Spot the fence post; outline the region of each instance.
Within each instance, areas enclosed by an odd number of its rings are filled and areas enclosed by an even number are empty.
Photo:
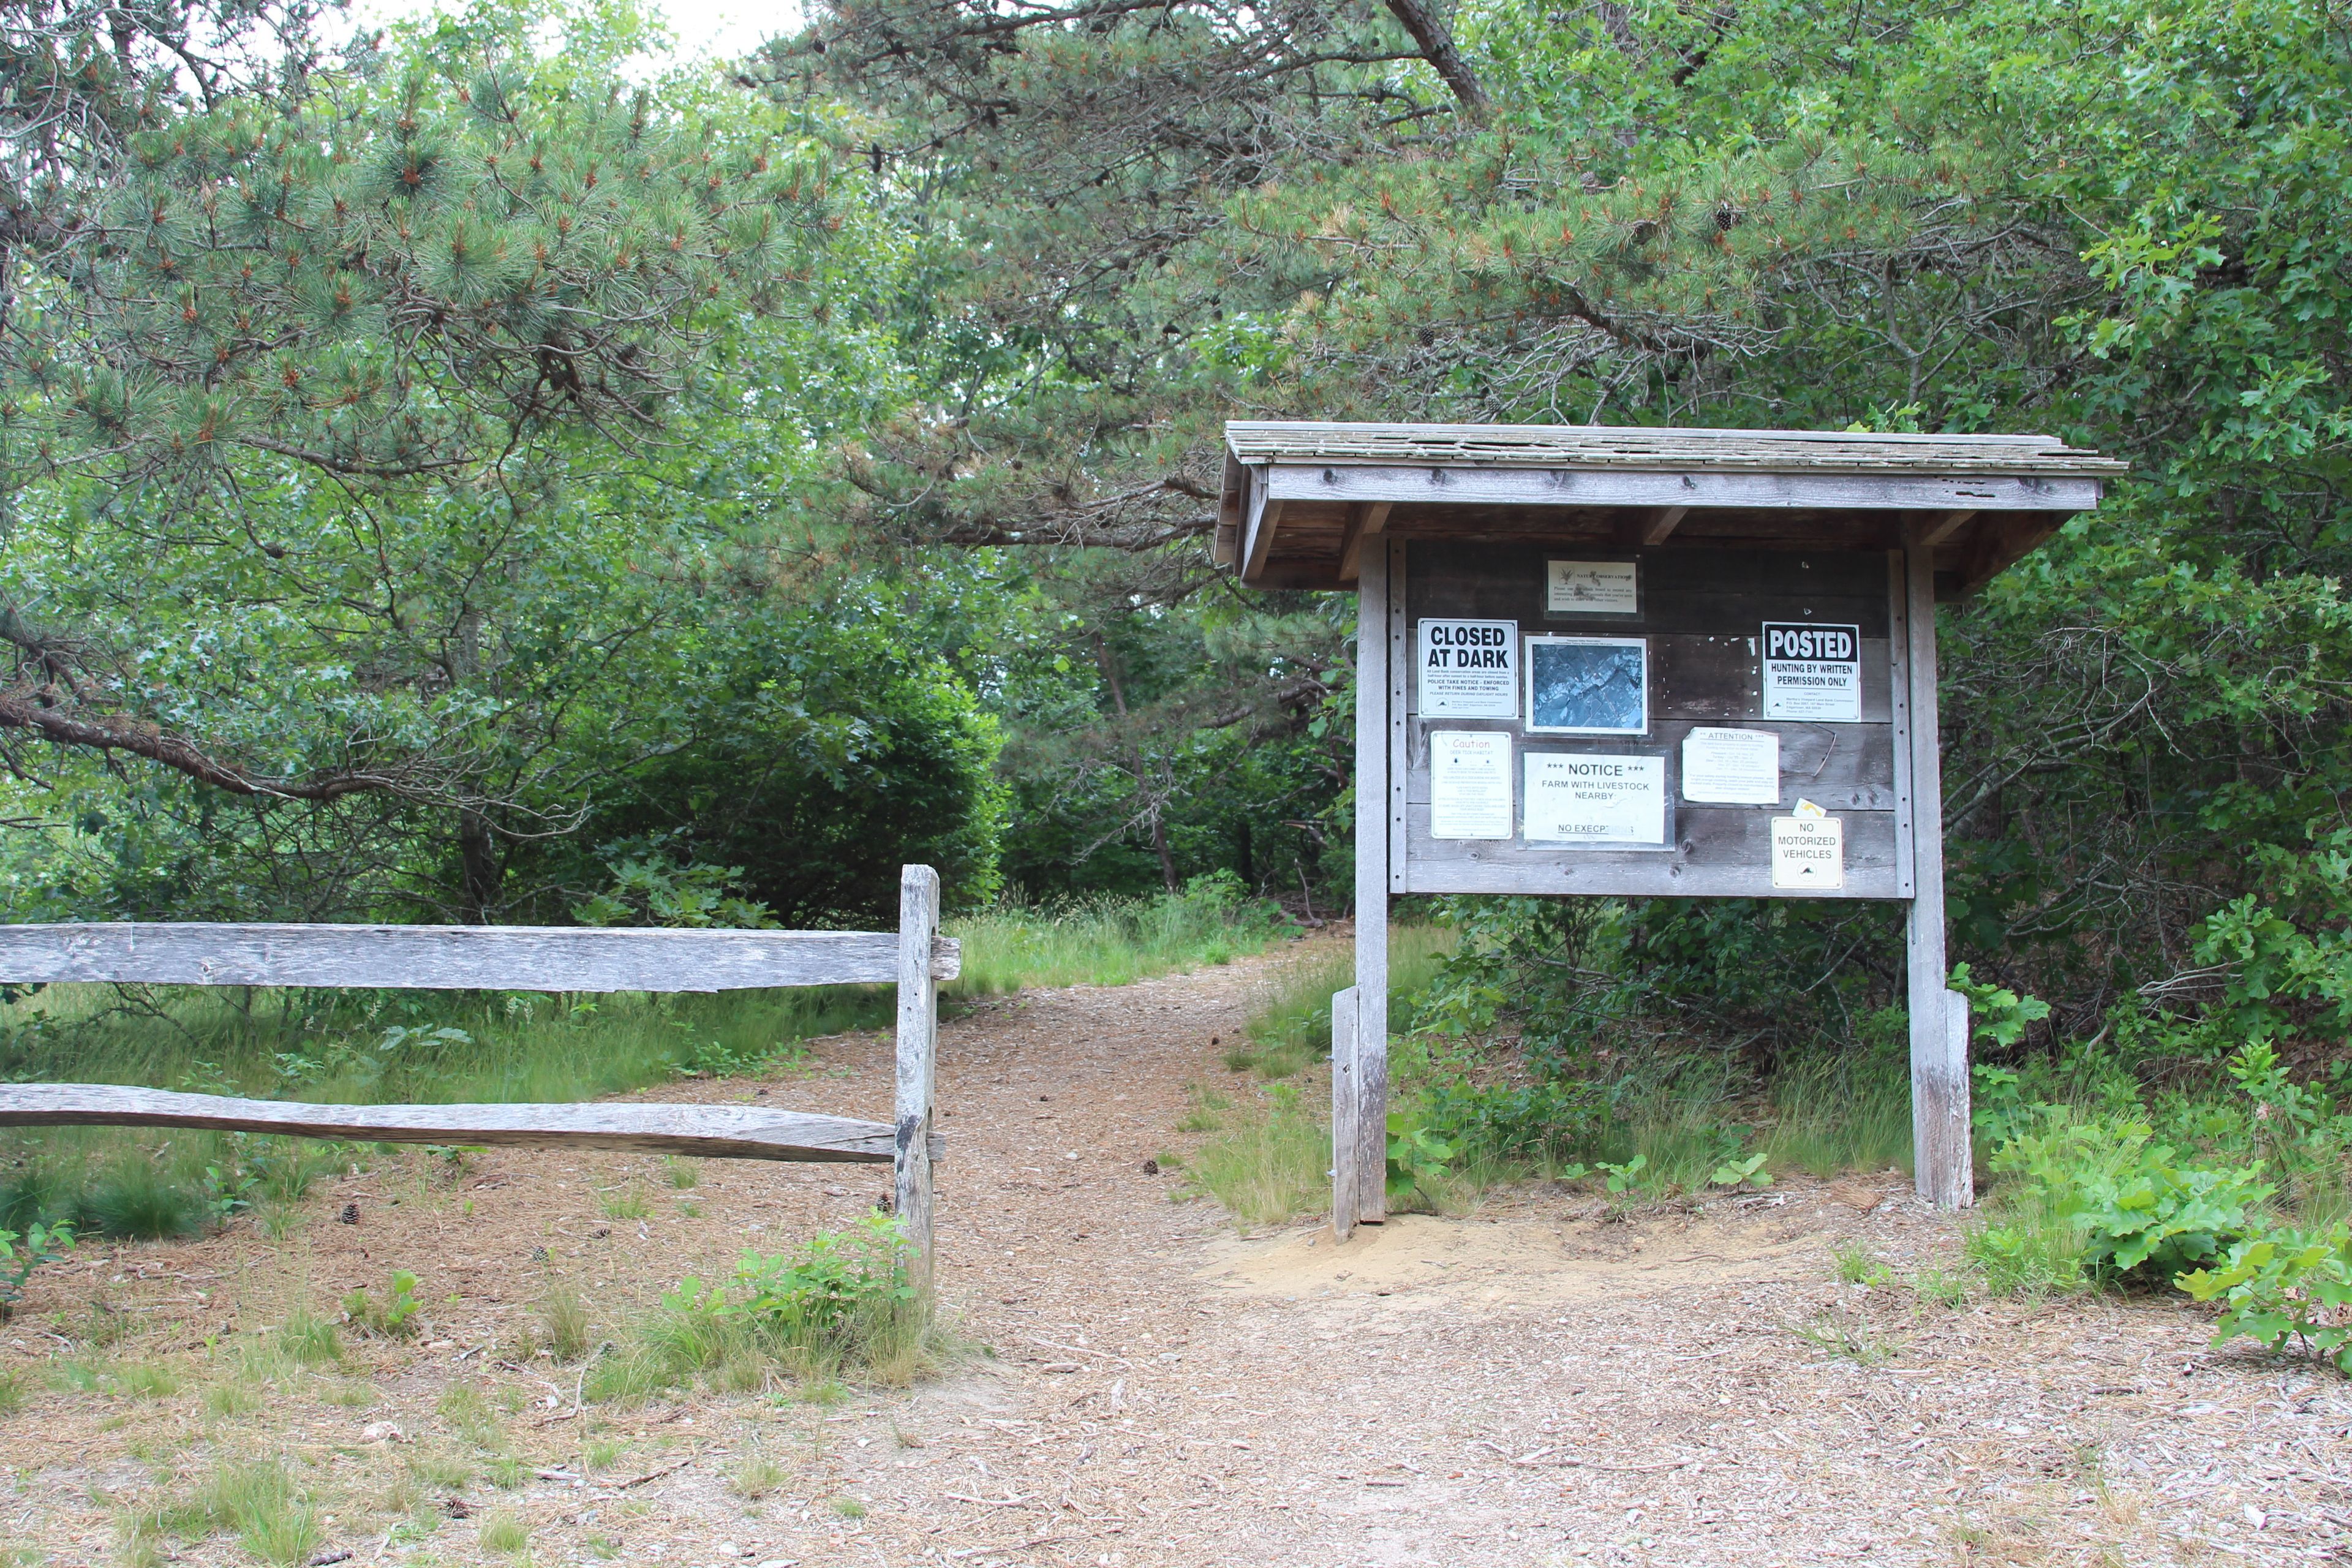
[[[1360,1193],[1358,1122],[1360,1102],[1357,1076],[1359,1029],[1358,989],[1352,986],[1335,992],[1332,997],[1332,1153],[1333,1226],[1336,1239],[1344,1243],[1351,1235],[1359,1217]]]
[[[928,1297],[932,1282],[933,1194],[929,1143],[932,1124],[937,1031],[937,984],[932,975],[933,950],[940,925],[940,885],[938,871],[925,865],[902,868],[897,1006],[895,1129],[894,1166],[897,1210],[914,1251],[911,1282]]]

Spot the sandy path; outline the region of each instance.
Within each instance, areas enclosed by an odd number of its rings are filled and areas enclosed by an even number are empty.
[[[1927,1305],[1904,1289],[1840,1287],[1829,1252],[1853,1240],[1905,1268],[1950,1247],[1951,1230],[1885,1178],[1617,1221],[1593,1197],[1548,1190],[1502,1194],[1467,1220],[1402,1219],[1339,1248],[1315,1226],[1245,1240],[1211,1203],[1170,1201],[1181,1178],[1143,1170],[1148,1154],[1199,1142],[1175,1132],[1192,1081],[1235,1089],[1210,1041],[1242,1025],[1263,963],[1117,988],[1032,993],[947,1026],[940,1088],[950,1148],[939,1203],[941,1287],[971,1358],[912,1393],[863,1392],[833,1407],[761,1391],[570,1415],[560,1373],[507,1351],[551,1269],[588,1285],[612,1322],[689,1269],[719,1275],[741,1245],[772,1247],[862,1210],[883,1183],[869,1168],[709,1166],[685,1201],[662,1189],[657,1162],[492,1154],[454,1182],[404,1163],[321,1193],[313,1222],[272,1250],[244,1230],[195,1246],[130,1248],[45,1288],[62,1321],[93,1291],[149,1308],[153,1342],[233,1344],[298,1298],[324,1300],[395,1264],[418,1269],[438,1317],[422,1343],[361,1345],[346,1373],[271,1384],[281,1395],[242,1415],[207,1408],[195,1383],[226,1351],[184,1350],[188,1386],[159,1399],[42,1391],[0,1426],[14,1495],[0,1495],[0,1535],[68,1563],[110,1560],[126,1507],[184,1492],[228,1454],[285,1454],[338,1516],[325,1544],[360,1563],[497,1563],[474,1522],[503,1510],[530,1528],[530,1562],[1258,1565],[2352,1562],[2352,1387],[2330,1373],[2206,1348],[2203,1318],[2178,1302]],[[681,1100],[771,1094],[818,1109],[874,1115],[887,1098],[887,1040],[845,1036],[791,1083],[681,1086]],[[513,1458],[455,1486],[422,1460],[459,1443],[451,1387],[484,1393]],[[646,1217],[604,1218],[595,1192],[651,1191]],[[219,1537],[183,1548],[188,1562],[245,1561]],[[740,1496],[751,1456],[773,1468],[762,1496]],[[16,1333],[16,1366],[56,1348]]]

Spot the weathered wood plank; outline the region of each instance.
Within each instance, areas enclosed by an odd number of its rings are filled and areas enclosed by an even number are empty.
[[[1811,618],[1824,623],[1857,625],[1865,638],[1886,637],[1888,610],[1882,556],[1833,552],[1721,551],[1670,546],[1654,550],[1580,550],[1572,545],[1549,546],[1417,540],[1410,542],[1408,613],[1415,621],[1427,616],[1517,619],[1528,631],[1560,626],[1579,631],[1623,628],[1651,635],[1756,636],[1762,621]],[[1545,609],[1545,562],[1553,557],[1633,560],[1641,575],[1641,613],[1633,616],[1559,616]]]
[[[98,1084],[0,1085],[0,1126],[99,1125],[173,1127],[392,1142],[576,1147],[641,1150],[693,1155],[802,1162],[889,1163],[895,1152],[894,1130],[888,1123],[739,1105],[616,1103],[396,1105],[349,1106],[252,1100]],[[945,1152],[934,1138],[931,1158]]]
[[[1508,841],[1435,840],[1429,836],[1429,809],[1424,803],[1411,807],[1406,891],[1418,894],[1472,893],[1691,897],[1777,897],[1769,886],[1769,810],[1675,803],[1672,808],[1673,846],[1648,850],[1592,850]],[[1894,824],[1892,812],[1841,811],[1834,813],[1843,822],[1844,888],[1808,897],[1851,899],[1895,898]]]
[[[1819,509],[1957,510],[2083,510],[2096,506],[2101,485],[2097,478],[2019,475],[1968,478],[1927,473],[1719,471],[1658,472],[1629,468],[1507,468],[1358,464],[1273,463],[1265,475],[1268,500],[1325,500],[1470,504],[1717,508],[1750,510]]]
[[[1927,530],[1924,542],[1930,548],[1940,546],[1951,539],[1978,514],[1976,509],[1958,509],[1941,514]]]
[[[1346,1242],[1357,1224],[1360,1179],[1358,1171],[1360,1093],[1357,1074],[1358,1044],[1360,1037],[1357,987],[1350,986],[1335,993],[1332,998],[1332,1131],[1333,1151],[1332,1184],[1333,1200],[1332,1221],[1336,1240]]]
[[[1391,503],[1378,502],[1359,505],[1350,509],[1349,521],[1342,540],[1338,574],[1340,583],[1352,584],[1360,578],[1361,552],[1370,542],[1384,540],[1387,522],[1392,509]]]
[[[1916,890],[1915,845],[1910,774],[1909,717],[1909,628],[1906,557],[1902,550],[1886,552],[1886,569],[1890,614],[1890,636],[1887,643],[1896,843],[1896,897],[1910,899]]]
[[[688,992],[845,984],[889,984],[898,980],[898,936],[890,933],[590,928],[108,922],[0,926],[0,981],[17,983],[116,982],[171,984],[608,992]],[[960,943],[942,938],[931,944],[930,975],[952,979],[960,971]]]
[[[1283,511],[1283,500],[1272,496],[1270,477],[1262,473],[1252,481],[1244,534],[1242,539],[1239,574],[1244,581],[1254,580],[1262,573],[1271,554]]]
[[[1648,547],[1662,544],[1670,537],[1691,510],[1685,506],[1669,506],[1661,509],[1645,521],[1641,531],[1641,542]]]
[[[915,1254],[910,1272],[917,1289],[927,1293],[932,1286],[933,1193],[930,1148],[933,1121],[937,1033],[937,984],[921,960],[938,935],[941,881],[936,869],[927,866],[907,866],[902,871],[895,1067],[895,1192],[897,1211]]]
[[[1918,1194],[1948,1210],[1966,1204],[1972,1191],[1966,1031],[1955,1044],[1948,1016],[1946,921],[1937,695],[1937,684],[1933,552],[1922,542],[1908,550],[1906,574],[1910,724],[1908,730],[1915,889],[1906,919],[1906,962],[1915,1137],[1915,1179]]]
[[[1355,973],[1358,1026],[1355,1073],[1358,1110],[1353,1131],[1358,1175],[1357,1223],[1380,1223],[1385,1218],[1385,1146],[1367,1174],[1362,1156],[1377,1137],[1384,1138],[1388,1029],[1388,921],[1390,889],[1390,792],[1391,645],[1399,617],[1391,592],[1390,566],[1403,552],[1391,545],[1363,552],[1359,584],[1356,745]]]
[[[1954,435],[1708,427],[1234,420],[1226,424],[1227,456],[1236,464],[1370,462],[1415,466],[1468,464],[1544,468],[1560,465],[1630,466],[1678,472],[1686,469],[1839,469],[1876,472],[1912,470],[1950,474],[2123,474],[2128,465],[2044,435],[2016,433]]]

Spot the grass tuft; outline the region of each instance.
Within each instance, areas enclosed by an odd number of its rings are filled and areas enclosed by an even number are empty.
[[[594,1333],[594,1326],[584,1296],[570,1281],[557,1281],[550,1286],[541,1304],[540,1318],[546,1333],[548,1345],[558,1360],[566,1363],[576,1362],[589,1351]]]
[[[1321,1206],[1328,1199],[1329,1134],[1328,1126],[1302,1110],[1296,1089],[1277,1084],[1267,1092],[1262,1111],[1238,1119],[1230,1128],[1203,1144],[1190,1159],[1189,1186],[1214,1197],[1244,1226],[1260,1227],[1282,1224],[1300,1213]]]
[[[291,1313],[276,1333],[276,1348],[287,1361],[297,1366],[315,1368],[340,1363],[343,1352],[336,1324],[304,1309]]]
[[[519,1553],[528,1548],[530,1532],[521,1521],[512,1514],[501,1512],[490,1515],[480,1527],[478,1542],[484,1551],[504,1554]]]
[[[216,1472],[202,1496],[200,1506],[211,1525],[232,1531],[247,1552],[266,1563],[286,1565],[306,1563],[319,1550],[324,1538],[316,1510],[299,1497],[283,1463],[266,1461],[252,1464],[227,1466]]]

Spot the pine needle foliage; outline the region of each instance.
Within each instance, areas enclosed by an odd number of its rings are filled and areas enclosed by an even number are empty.
[[[218,478],[256,455],[364,482],[468,472],[555,426],[585,426],[625,445],[649,433],[688,377],[706,311],[772,306],[826,219],[827,172],[821,147],[758,139],[658,108],[646,91],[590,91],[487,57],[472,63],[413,58],[395,72],[373,57],[273,99],[245,96],[184,113],[141,115],[96,197],[78,205],[52,243],[12,251],[16,302],[0,339],[13,458],[36,470],[87,468],[118,485]]]

